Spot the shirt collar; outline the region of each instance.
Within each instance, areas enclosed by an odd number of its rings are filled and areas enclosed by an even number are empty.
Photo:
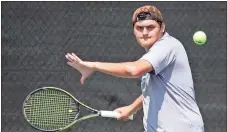
[[[170,36],[166,31],[163,36],[157,41],[155,43],[152,47],[158,42],[165,39],[166,38]],[[151,48],[147,49],[144,50],[147,52],[151,49]]]
[[[164,34],[157,42],[162,40],[170,36],[166,31]]]

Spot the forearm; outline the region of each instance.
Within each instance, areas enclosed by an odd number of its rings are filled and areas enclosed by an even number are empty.
[[[136,68],[137,67],[133,66],[133,62],[116,63],[107,63],[97,62],[93,62],[94,64],[94,70],[96,71],[103,72],[103,73],[119,77],[126,78],[137,78],[141,76],[134,72],[135,70],[136,72]]]
[[[132,113],[135,113],[143,107],[143,102],[142,104],[143,96],[144,95],[140,95],[130,106],[132,107]]]

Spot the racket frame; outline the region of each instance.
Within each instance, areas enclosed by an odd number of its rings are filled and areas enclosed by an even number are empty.
[[[33,127],[39,130],[44,131],[49,131],[47,132],[56,131],[61,131],[66,129],[72,126],[76,123],[82,121],[86,119],[93,118],[101,116],[101,112],[88,106],[81,102],[73,96],[73,95],[66,91],[62,89],[55,87],[41,87],[43,88],[39,88],[31,92],[25,99],[23,103],[23,108],[22,106],[23,112],[23,114],[27,122]],[[61,91],[67,94],[68,95],[77,102],[77,103],[93,113],[95,114],[90,114],[82,117],[75,120],[71,123],[64,127],[58,129],[50,130],[41,129],[37,127],[30,123],[30,122],[27,117],[25,110],[25,105],[27,101],[30,97],[33,94],[39,92],[37,91],[46,90],[48,89],[52,89]],[[75,116],[78,117],[80,113],[80,110],[77,115]],[[80,109],[80,107],[78,107],[79,111]]]

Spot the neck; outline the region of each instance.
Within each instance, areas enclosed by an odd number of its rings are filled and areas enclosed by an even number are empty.
[[[148,52],[150,50],[147,48],[145,48],[145,51]]]

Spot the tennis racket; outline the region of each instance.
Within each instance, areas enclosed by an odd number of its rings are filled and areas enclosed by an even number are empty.
[[[69,93],[66,91],[59,88],[53,87],[44,87],[36,90],[30,93],[26,98],[23,104],[23,113],[25,118],[30,125],[39,130],[44,131],[60,131],[64,130],[81,121],[97,117],[101,117],[118,118],[120,114],[118,112],[112,111],[97,110],[90,107],[84,104],[78,100]],[[80,116],[81,110],[82,107],[89,111],[89,114],[82,116]],[[133,115],[132,115],[128,118],[131,120],[133,119]]]

